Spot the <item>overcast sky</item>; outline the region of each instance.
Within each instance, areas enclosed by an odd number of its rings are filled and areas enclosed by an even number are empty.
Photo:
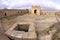
[[[60,10],[60,0],[0,0],[0,8],[9,8],[7,9],[14,8],[23,8],[21,9],[31,8],[32,5],[40,5],[42,7],[46,7],[53,8],[59,10]]]

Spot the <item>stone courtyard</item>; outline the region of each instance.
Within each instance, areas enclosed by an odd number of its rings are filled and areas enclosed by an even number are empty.
[[[45,13],[41,13],[41,7],[39,10],[39,6],[36,6],[34,7],[30,10],[29,9],[29,13],[24,15],[20,15],[10,16],[6,16],[2,18],[1,18],[0,22],[1,22],[0,26],[1,24],[1,31],[2,29],[1,36],[1,40],[5,40],[3,39],[10,40],[60,40],[60,21],[59,16],[56,16],[54,12],[53,15],[49,15],[49,12],[47,16],[46,14],[48,13],[43,12]],[[5,35],[2,35],[3,34]],[[2,39],[2,37],[3,37],[3,38]]]
[[[30,14],[27,14],[22,16],[17,16],[18,17],[10,18],[9,20],[8,18],[4,18],[2,19],[2,23],[4,27],[6,29],[4,30],[6,33],[7,36],[11,38],[10,36],[13,34],[14,37],[15,33],[17,33],[16,35],[18,36],[18,33],[20,33],[21,34],[22,33],[23,35],[25,34],[25,36],[24,37],[28,35],[28,33],[24,33],[23,31],[22,32],[14,31],[13,32],[11,31],[11,33],[10,32],[11,29],[13,28],[12,25],[15,25],[16,23],[19,23],[19,22],[23,24],[25,23],[26,24],[26,23],[29,24],[30,22],[31,24],[33,23],[34,26],[31,26],[32,27],[31,30],[33,32],[35,31],[35,33],[32,33],[32,34],[35,34],[35,35],[32,35],[32,36],[30,35],[32,37],[35,36],[35,38],[31,40],[36,40],[37,39],[37,40],[43,40],[43,39],[50,40],[52,39],[51,37],[52,37],[52,34],[50,33],[50,34],[48,34],[43,32],[45,30],[54,24],[58,22],[55,16],[49,16],[47,17],[47,16],[45,16],[43,17],[43,16],[36,16],[36,15],[34,15],[32,16]],[[20,35],[20,38],[22,35]],[[51,19],[53,19],[52,21]],[[34,30],[33,28],[35,28]],[[7,35],[10,35],[10,36]],[[4,21],[4,20],[6,20]],[[10,29],[10,28],[12,28]],[[7,31],[7,30],[9,30]],[[29,33],[30,34],[30,32]],[[41,38],[41,37],[43,37]],[[45,38],[45,37],[47,37]],[[30,16],[31,16],[31,17]],[[39,17],[39,18],[38,18]],[[15,26],[14,26],[15,27]],[[12,34],[11,34],[12,33]],[[36,35],[36,36],[35,35]],[[12,37],[13,38],[13,37]],[[28,37],[27,37],[28,38]],[[15,39],[15,38],[14,38]],[[24,39],[24,38],[23,38]],[[17,39],[16,40],[17,40]],[[26,40],[27,40],[27,39]]]

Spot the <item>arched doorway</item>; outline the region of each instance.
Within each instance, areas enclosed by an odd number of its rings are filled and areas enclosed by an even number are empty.
[[[35,15],[37,12],[36,8],[34,11]]]
[[[6,12],[4,15],[7,16]]]

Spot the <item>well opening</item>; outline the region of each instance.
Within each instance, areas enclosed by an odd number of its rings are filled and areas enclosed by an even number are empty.
[[[28,32],[29,28],[29,24],[17,24],[17,25],[14,29],[14,30],[19,31],[21,31]]]

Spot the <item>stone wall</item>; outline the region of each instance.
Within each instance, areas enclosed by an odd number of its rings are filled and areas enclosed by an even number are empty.
[[[54,15],[60,16],[60,12],[56,12],[56,14]]]
[[[41,15],[49,15],[47,16],[51,15],[49,16],[55,16],[55,13],[57,12],[49,11],[41,11]]]
[[[3,9],[1,10],[0,11],[0,18],[8,16],[20,15],[23,15],[29,13],[29,10],[25,9],[26,10],[20,9]]]
[[[3,13],[2,15],[3,11],[1,9],[0,12],[0,18],[3,17]]]
[[[41,6],[32,6],[32,8],[30,10],[26,9],[4,9],[0,10],[0,18],[8,16],[19,15],[23,15],[28,13],[32,13],[30,14],[34,15],[32,14],[41,15],[53,16],[58,15],[59,17],[60,13],[60,12],[48,11],[42,11],[40,7]],[[34,9],[35,11],[37,13],[34,13]]]
[[[4,10],[3,15],[6,16],[10,16],[15,15],[19,12],[16,10]]]
[[[54,11],[42,11],[40,7],[41,6],[31,6],[33,7],[29,10],[29,14],[30,12],[33,16],[33,14],[38,15],[44,15],[51,16],[55,16],[56,14],[56,12]],[[36,12],[37,13],[34,12],[35,10]]]
[[[31,10],[30,11],[33,16],[33,14],[40,15],[41,12],[40,6],[32,6]],[[36,11],[34,12],[34,11]],[[36,12],[36,13],[35,12]]]
[[[18,10],[18,14],[22,15],[25,14],[29,13],[29,10],[27,9],[25,10]]]

